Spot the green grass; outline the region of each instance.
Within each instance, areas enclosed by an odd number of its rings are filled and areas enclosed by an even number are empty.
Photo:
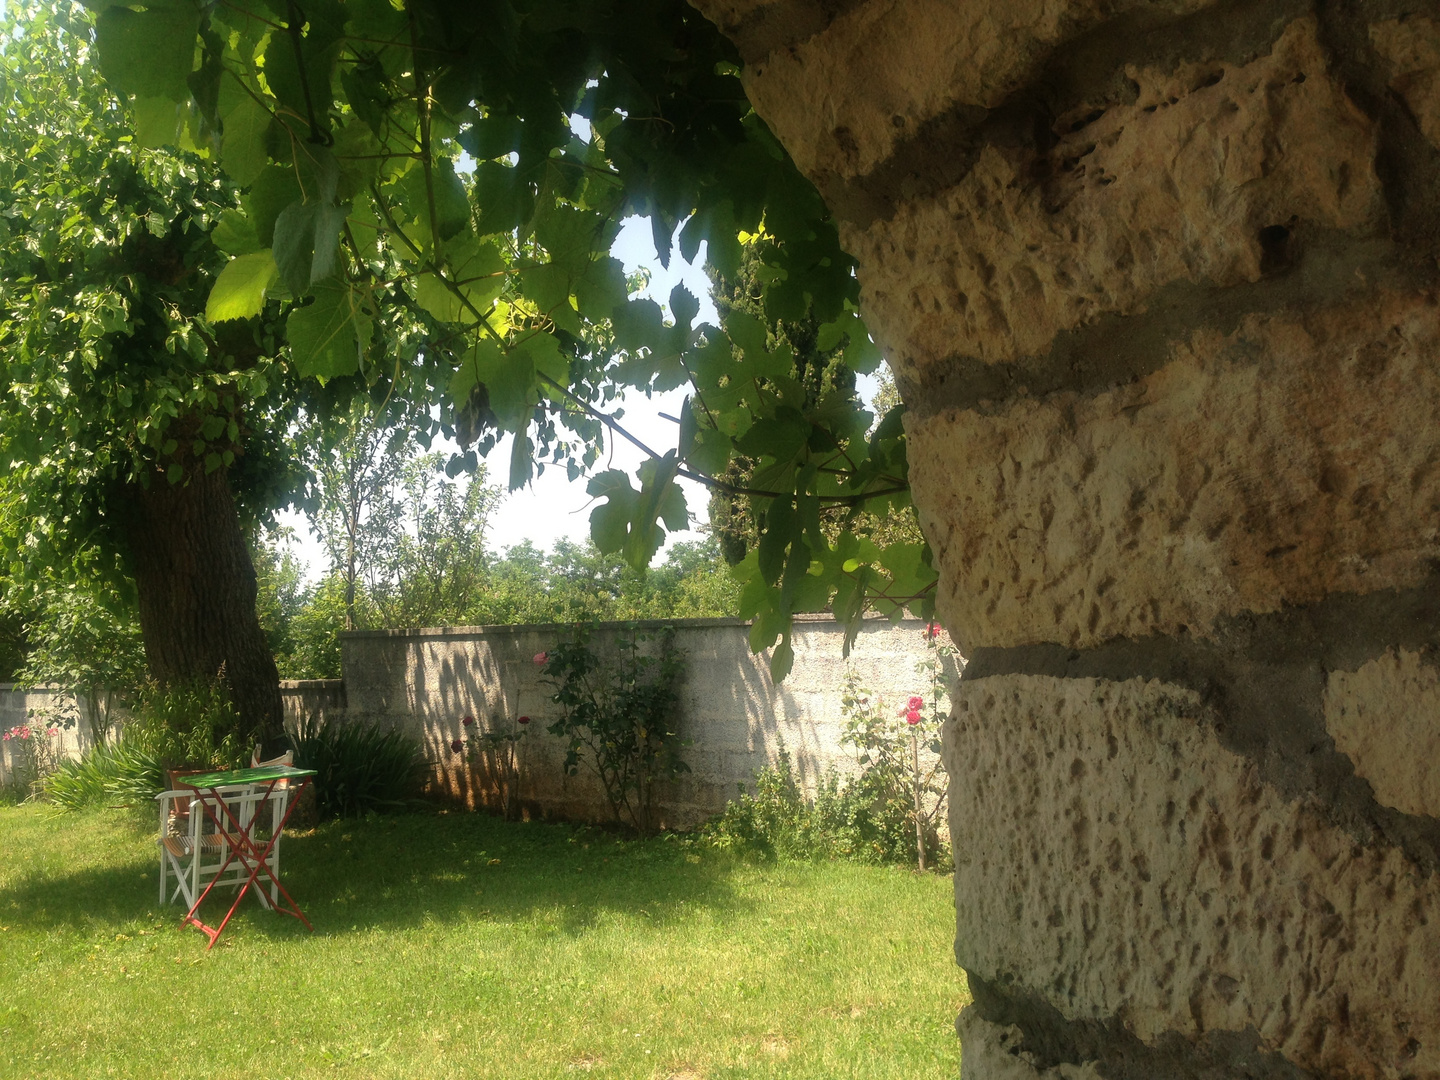
[[[968,995],[950,954],[954,920],[948,879],[850,863],[757,863],[669,838],[630,842],[602,832],[547,824],[507,824],[481,814],[414,814],[337,823],[285,838],[283,880],[314,923],[315,933],[247,898],[213,953],[198,930],[179,927],[180,909],[157,907],[157,858],[151,823],[124,810],[58,815],[48,807],[0,807],[0,1077],[293,1078],[317,1076],[463,1078],[621,1077],[702,1080],[741,1077],[955,1079],[960,1052],[951,1024]],[[218,918],[228,904],[211,899],[202,913]]]

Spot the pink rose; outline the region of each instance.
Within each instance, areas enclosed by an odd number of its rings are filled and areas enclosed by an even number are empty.
[[[534,655],[533,662],[537,665],[544,665],[548,659],[548,654],[544,650]]]
[[[913,726],[919,724],[921,719],[920,712],[916,709],[912,708],[906,712],[905,717],[908,724]]]
[[[462,725],[466,727],[473,726],[475,722],[473,715],[465,715],[462,720]]]
[[[929,622],[926,627],[924,633],[928,641],[937,638],[941,628],[939,624],[934,622]]]
[[[463,742],[457,738],[450,744],[452,752],[458,753],[462,751],[463,747]]]
[[[28,739],[31,733],[27,726],[19,730],[19,737],[22,739]]]
[[[523,715],[518,718],[518,723],[523,725],[527,725],[531,722],[531,718],[527,715]]]
[[[908,710],[918,710],[923,708],[925,703],[923,698],[917,695],[912,695],[908,701]]]
[[[59,735],[59,728],[51,727],[46,732],[47,736],[53,737]]]

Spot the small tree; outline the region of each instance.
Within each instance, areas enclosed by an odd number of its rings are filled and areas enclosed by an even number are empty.
[[[642,654],[639,647],[645,636],[636,634],[620,639],[618,663],[598,656],[589,646],[589,633],[583,630],[535,659],[543,665],[543,677],[556,689],[552,699],[561,706],[562,714],[547,730],[567,740],[565,773],[576,776],[583,763],[600,780],[616,822],[630,822],[642,834],[654,830],[654,783],[691,771],[678,755],[680,743],[676,725],[678,710],[678,684],[684,672],[683,654],[675,647],[671,630],[661,634],[659,657]]]

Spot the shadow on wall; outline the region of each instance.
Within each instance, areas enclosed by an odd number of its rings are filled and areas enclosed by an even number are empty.
[[[854,673],[873,696],[894,708],[916,693],[929,694],[929,677],[916,669],[930,660],[921,620],[867,620],[848,659],[842,656],[844,628],[827,616],[797,619],[793,637],[796,664],[779,688],[770,679],[767,654],[750,654],[747,622],[723,619],[600,625],[592,630],[591,644],[601,655],[614,654],[621,636],[671,629],[688,662],[680,690],[679,728],[690,773],[657,787],[657,807],[665,828],[689,828],[718,812],[757,772],[788,752],[803,790],[812,795],[829,770],[852,776],[858,768],[852,751],[840,741],[844,731],[841,701],[847,674]],[[353,632],[341,636],[348,718],[398,728],[421,742],[432,771],[434,791],[466,807],[509,808],[525,816],[605,821],[609,811],[600,784],[587,773],[568,778],[563,771],[564,743],[544,730],[558,715],[534,659],[570,634],[566,626],[531,625],[452,629]],[[466,747],[486,732],[502,741],[514,734],[518,770],[495,754],[472,760]],[[465,715],[477,722],[467,729]]]

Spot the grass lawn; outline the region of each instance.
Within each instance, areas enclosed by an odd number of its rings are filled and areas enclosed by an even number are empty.
[[[283,880],[316,926],[314,933],[248,898],[211,954],[200,931],[179,928],[180,909],[159,907],[153,822],[123,809],[60,816],[45,806],[0,807],[0,1077],[273,1078],[320,1076],[462,1078],[624,1077],[693,1080],[739,1077],[956,1079],[960,1052],[951,1024],[967,993],[952,957],[953,915],[948,878],[853,864],[758,863],[668,838],[630,842],[600,831],[537,823],[509,824],[478,814],[415,814],[338,823],[285,837]],[[203,912],[216,921],[230,902],[211,898]]]

